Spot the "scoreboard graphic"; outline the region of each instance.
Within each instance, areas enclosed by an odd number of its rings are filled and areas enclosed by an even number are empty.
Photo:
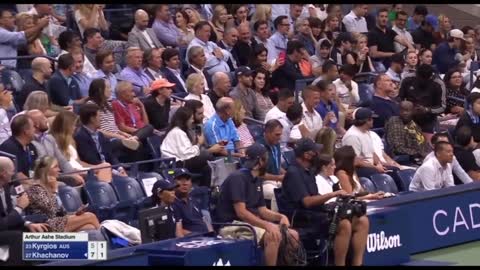
[[[106,241],[88,241],[88,233],[23,233],[23,259],[35,261],[72,260],[84,259],[95,260],[107,260],[107,246]]]

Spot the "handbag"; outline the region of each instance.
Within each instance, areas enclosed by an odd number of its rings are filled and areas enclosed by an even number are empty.
[[[229,162],[225,162],[225,158],[221,158],[211,161],[207,161],[208,164],[211,169],[211,187],[221,186],[226,178],[232,173],[237,170],[237,169],[239,162],[237,161]]]

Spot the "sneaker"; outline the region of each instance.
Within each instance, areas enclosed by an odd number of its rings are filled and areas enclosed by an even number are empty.
[[[137,150],[139,148],[140,144],[137,140],[131,139],[121,139],[122,145],[131,150]]]

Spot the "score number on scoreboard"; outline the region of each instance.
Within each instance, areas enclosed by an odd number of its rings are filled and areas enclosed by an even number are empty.
[[[88,233],[23,233],[23,259],[26,260],[42,261],[61,260],[77,260],[81,259],[96,260],[107,260],[107,245],[106,241],[88,241]]]

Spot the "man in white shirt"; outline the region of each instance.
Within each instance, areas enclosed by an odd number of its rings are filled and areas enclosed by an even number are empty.
[[[339,73],[339,78],[332,82],[335,85],[337,94],[341,103],[346,107],[356,106],[360,99],[358,85],[353,79],[356,73],[356,66],[348,64],[345,64],[340,68]]]
[[[211,34],[212,29],[209,23],[205,21],[201,21],[195,25],[195,37],[190,43],[187,49],[187,55],[191,47],[195,46],[199,46],[203,48],[205,53],[206,61],[205,69],[211,76],[216,72],[225,72],[227,73],[231,71],[229,66],[227,62],[231,55],[226,49],[221,49],[218,45],[213,42],[209,41]]]
[[[414,45],[413,38],[411,34],[407,31],[406,26],[408,15],[405,11],[404,12],[403,10],[396,13],[395,24],[392,28],[393,32],[394,31],[405,40],[411,44]],[[406,47],[398,42],[394,42],[395,52],[399,53],[403,51]]]
[[[437,142],[434,147],[435,157],[427,160],[417,169],[408,190],[417,192],[422,191],[439,189],[454,186],[454,182],[452,170],[452,163],[454,155],[453,146],[447,142]]]
[[[269,120],[276,119],[281,123],[283,127],[282,132],[282,137],[280,141],[281,146],[282,150],[286,148],[287,142],[290,141],[290,133],[293,126],[290,126],[289,121],[286,114],[287,110],[294,104],[294,93],[290,90],[286,88],[281,88],[278,94],[278,101],[276,105],[266,113],[265,122],[266,124]]]
[[[352,115],[354,120],[354,123],[346,132],[342,139],[342,144],[344,145],[352,146],[357,156],[356,161],[357,171],[358,177],[365,177],[369,178],[371,175],[379,173],[385,173],[391,166],[385,167],[375,152],[374,143],[370,134],[370,130],[373,125],[373,112],[368,108],[362,108],[362,107],[355,110]]]
[[[274,20],[279,16],[288,14],[290,10],[290,5],[288,4],[272,4],[271,7],[271,19]]]
[[[165,47],[161,44],[152,28],[148,28],[149,18],[148,13],[141,9],[140,9],[135,12],[135,24],[132,29],[128,34],[128,43],[127,47],[139,47],[142,51],[146,51],[147,49],[160,48]]]
[[[368,5],[364,4],[354,4],[352,9],[349,14],[348,14],[344,17],[342,21],[345,26],[347,32],[353,32],[364,33],[368,32],[366,19],[365,18],[366,13],[367,15],[368,9]]]

